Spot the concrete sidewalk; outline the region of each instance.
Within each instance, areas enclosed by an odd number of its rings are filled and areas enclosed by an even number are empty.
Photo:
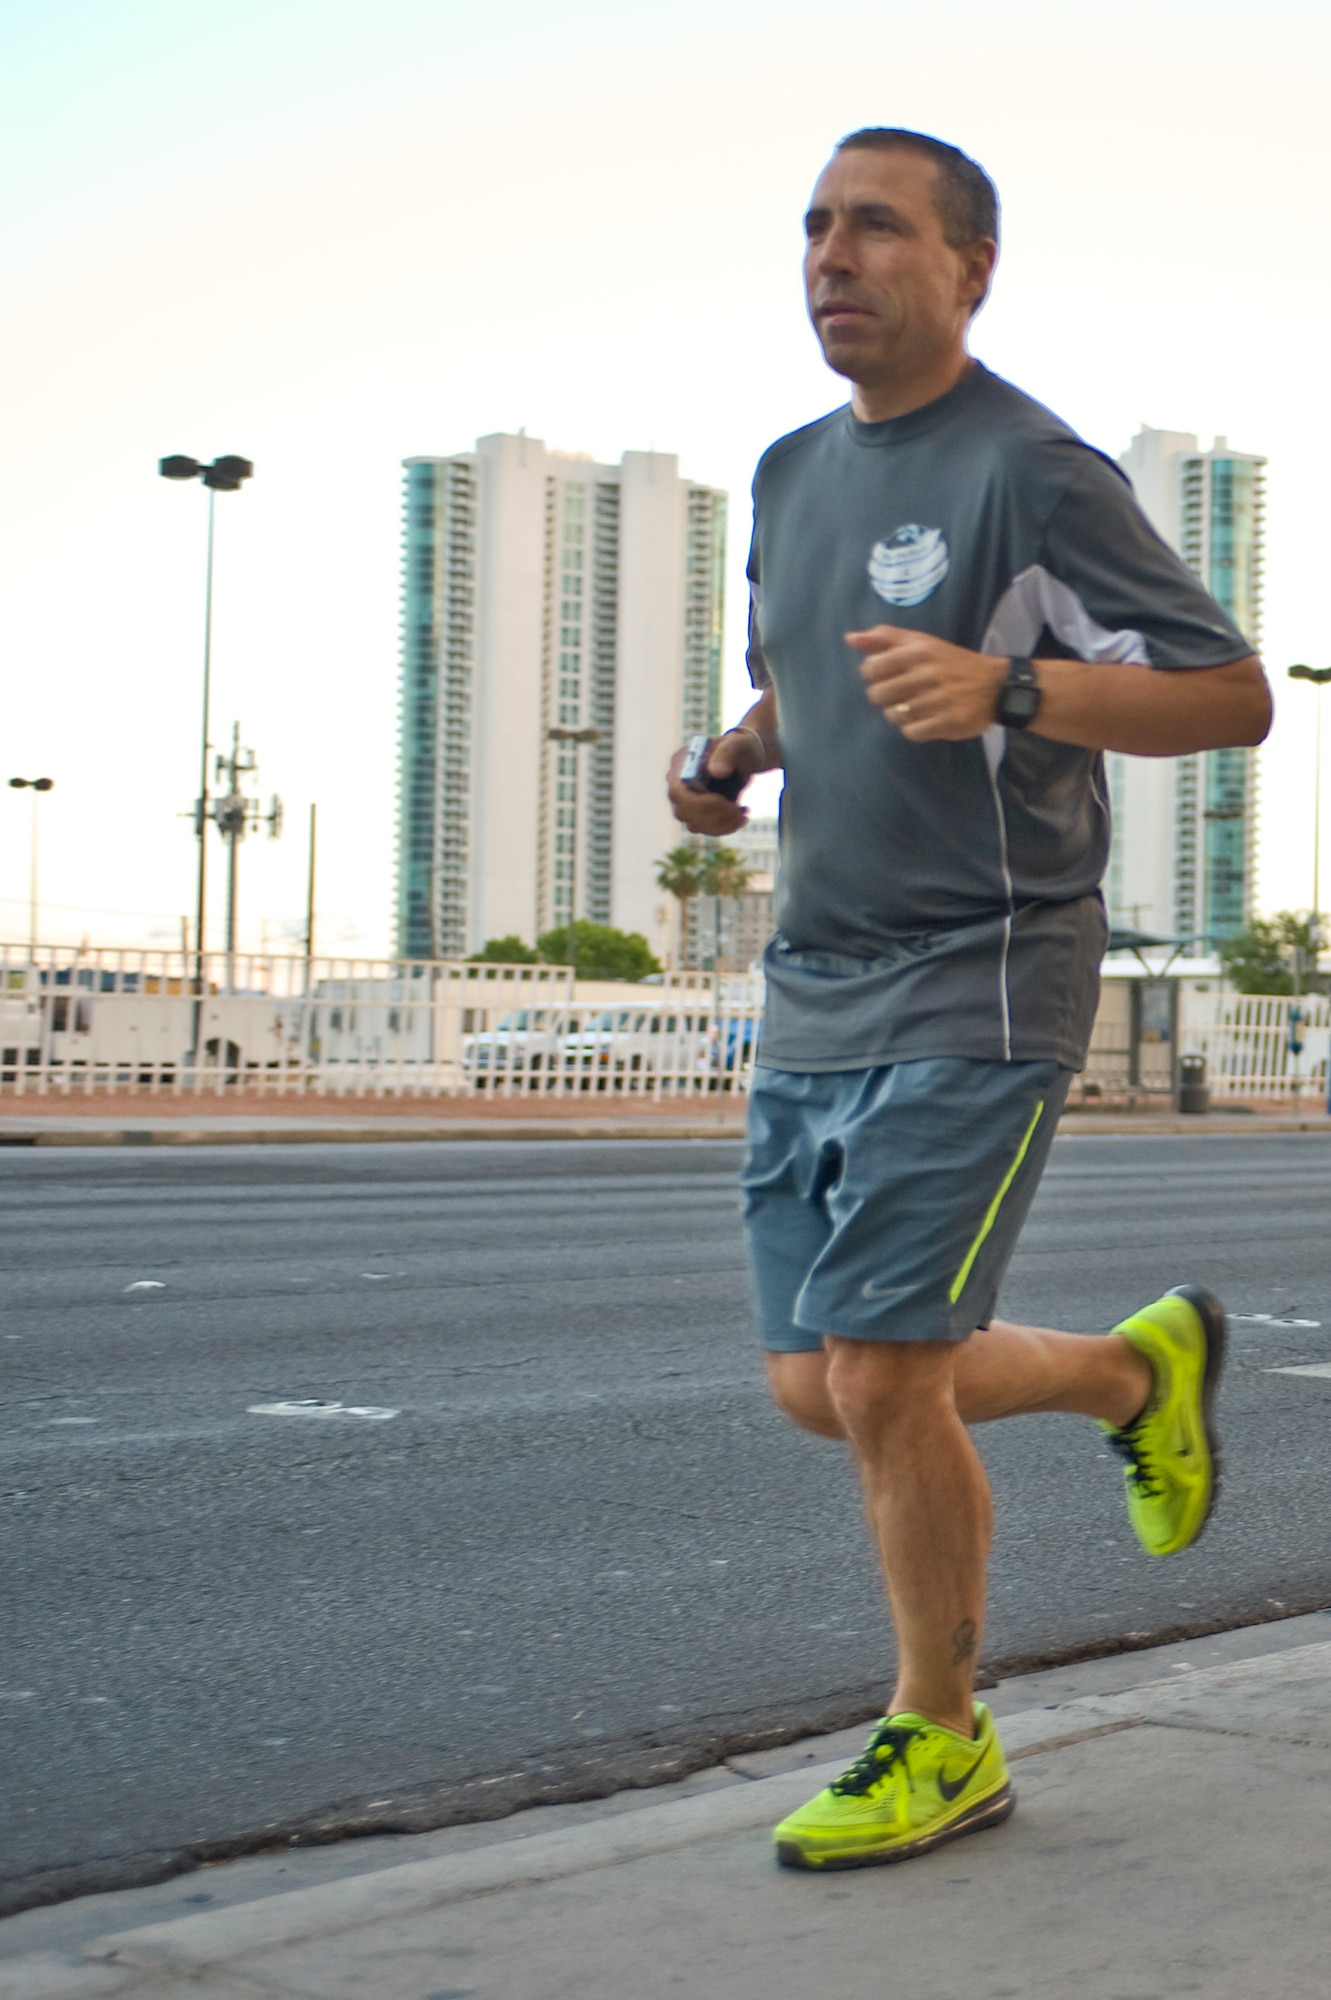
[[[364,1842],[208,1868],[170,1884],[27,1913],[0,1925],[0,1995],[6,2000],[284,1999],[343,2000],[660,2000],[682,1994],[749,2000],[883,1992],[923,2000],[1160,2000],[1193,1993],[1217,2000],[1323,2000],[1330,1984],[1331,1616],[1324,1614],[1005,1682],[993,1695],[1021,1802],[1012,1821],[900,1867],[821,1876],[784,1873],[772,1861],[769,1826],[844,1766],[863,1730],[738,1759],[678,1786],[400,1841]]]

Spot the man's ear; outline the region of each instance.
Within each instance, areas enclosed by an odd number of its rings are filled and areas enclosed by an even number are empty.
[[[985,302],[991,287],[997,260],[997,244],[990,238],[980,238],[966,248],[967,263],[964,280],[964,286],[972,318]]]

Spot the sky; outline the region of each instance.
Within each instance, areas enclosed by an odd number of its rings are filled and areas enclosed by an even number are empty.
[[[393,870],[400,460],[523,426],[552,445],[613,460],[632,447],[678,452],[683,472],[731,492],[726,707],[740,713],[749,478],[766,443],[845,399],[818,355],[800,296],[800,214],[835,139],[862,124],[906,124],[960,143],[992,172],[1004,201],[1004,256],[973,350],[1116,456],[1143,421],[1269,456],[1265,652],[1277,688],[1277,724],[1262,754],[1259,904],[1268,909],[1311,903],[1314,690],[1284,680],[1288,662],[1331,660],[1324,545],[1331,411],[1321,385],[1331,274],[1325,254],[1331,11],[1319,0],[1124,0],[1111,11],[1074,0],[818,0],[567,1],[564,6],[428,0],[6,0],[0,12],[0,651],[5,772],[57,781],[40,803],[42,934],[46,941],[172,945],[192,900],[206,496],[156,477],[159,456],[241,453],[257,468],[248,487],[218,500],[213,735],[254,745],[262,794],[285,800],[286,834],[246,845],[240,886],[243,945],[289,943],[303,921],[308,803],[319,802],[319,938],[323,949],[372,954],[388,950]],[[0,787],[0,939],[26,936],[31,795]],[[222,849],[213,842],[211,908],[221,917]]]

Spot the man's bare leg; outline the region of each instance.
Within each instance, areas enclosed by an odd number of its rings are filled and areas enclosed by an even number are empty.
[[[1123,1427],[1141,1411],[1152,1389],[1151,1369],[1145,1359],[1121,1335],[1085,1336],[996,1320],[953,1349],[956,1408],[963,1423],[969,1425],[1015,1415],[1043,1412],[1079,1413]],[[828,1388],[828,1352],[766,1354],[769,1383],[778,1405],[802,1427],[830,1439],[845,1439],[846,1433]]]
[[[932,1343],[859,1342],[827,1337],[826,1391],[842,1432],[851,1445],[861,1477],[869,1522],[878,1548],[898,1640],[899,1675],[888,1713],[911,1710],[969,1737],[973,1734],[973,1678],[984,1614],[986,1564],[992,1528],[992,1503],[983,1467],[957,1408],[953,1380],[956,1348]]]

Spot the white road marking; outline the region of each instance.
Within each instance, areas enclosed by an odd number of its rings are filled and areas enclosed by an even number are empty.
[[[360,1274],[363,1279],[372,1280],[378,1280],[405,1277],[406,1273],[364,1272]]]
[[[346,1406],[339,1402],[316,1399],[298,1399],[259,1405],[247,1406],[247,1413],[264,1415],[327,1418],[344,1416],[375,1421],[382,1421],[397,1417],[400,1410],[373,1406]]]
[[[133,1282],[124,1288],[125,1293],[166,1288],[165,1281],[142,1280]]]
[[[94,1418],[85,1416],[69,1416],[48,1420],[53,1425],[86,1425],[93,1424],[98,1420]]]
[[[1259,1325],[1290,1329],[1315,1330],[1320,1329],[1321,1323],[1313,1320],[1297,1318],[1284,1319],[1268,1314],[1260,1314],[1230,1316],[1234,1323]]]
[[[1299,1377],[1325,1379],[1331,1379],[1331,1362],[1266,1369],[1261,1372],[1266,1372]]]

